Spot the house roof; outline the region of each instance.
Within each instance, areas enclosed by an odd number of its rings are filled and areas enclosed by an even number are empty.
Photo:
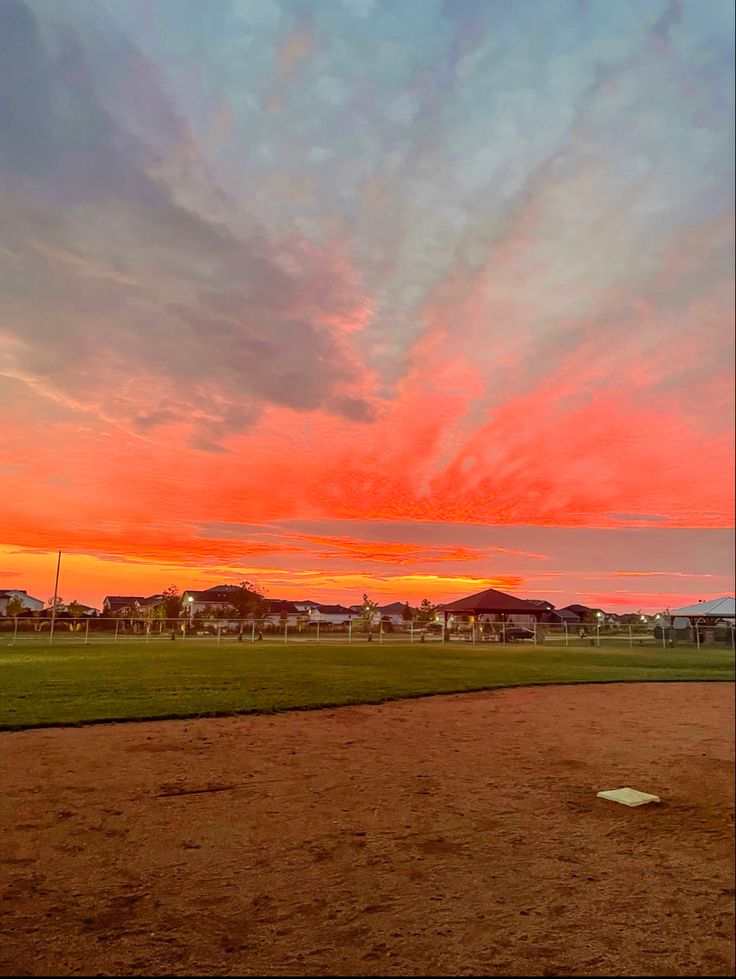
[[[326,614],[331,614],[354,615],[354,611],[348,608],[338,604],[332,605],[309,603],[321,613]]]
[[[103,603],[106,603],[110,606],[116,605],[119,606],[131,606],[134,604],[139,604],[145,601],[144,596],[106,596]]]
[[[398,601],[383,606],[379,606],[377,610],[388,615],[396,614],[400,615],[406,606],[406,603]]]
[[[580,616],[569,608],[564,608],[560,609],[557,609],[548,614],[559,616],[563,620],[573,621],[571,620],[580,621]]]
[[[144,599],[140,600],[139,604],[143,607],[149,607],[157,605],[162,603],[167,600],[168,595],[167,597],[162,594],[157,594],[148,597]]]
[[[443,611],[456,612],[531,612],[540,613],[540,607],[532,603],[493,589],[486,590],[463,598],[445,605]]]
[[[206,590],[194,590],[188,589],[184,592],[182,597],[186,596],[191,598],[196,602],[215,605],[229,605],[233,597],[233,590],[220,588],[211,588]],[[238,593],[241,589],[235,589]]]
[[[736,615],[736,599],[733,597],[722,597],[675,609],[670,610],[670,616],[697,617],[734,618]]]
[[[299,611],[293,603],[293,602],[285,600],[271,600],[265,602],[266,613],[270,614],[275,612],[293,614],[298,614]]]

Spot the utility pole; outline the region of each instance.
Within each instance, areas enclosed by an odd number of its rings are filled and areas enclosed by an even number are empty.
[[[60,550],[58,553],[56,574],[54,592],[50,631],[50,644],[52,644],[53,640],[55,624],[56,611],[58,596],[58,587],[60,571],[60,564],[62,552]]]

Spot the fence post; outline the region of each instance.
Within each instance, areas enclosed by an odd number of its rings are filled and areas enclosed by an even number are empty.
[[[17,614],[14,618],[14,628],[13,645],[15,645],[17,640],[18,621],[18,617]]]
[[[319,642],[320,634],[320,621],[318,618],[317,620],[316,641]]]
[[[628,627],[629,635],[629,643],[630,649],[633,645],[632,626],[630,622]]]
[[[251,642],[254,643],[255,641],[255,620],[253,620],[252,623],[252,635]]]
[[[732,651],[736,651],[735,638],[735,626],[736,624],[732,625],[731,626],[731,639]]]
[[[443,616],[443,619],[441,625],[441,640],[442,644],[445,644],[446,621]]]
[[[412,643],[414,642],[413,633],[413,622],[410,622],[410,642]]]
[[[700,641],[699,628],[697,624],[696,624],[694,628],[696,640],[696,646],[699,651],[700,648]]]
[[[217,640],[218,644],[220,643],[221,639],[221,623],[218,622],[217,631]]]
[[[506,621],[502,619],[502,641],[505,646],[506,643]]]
[[[383,627],[382,618],[379,623],[379,643],[383,643]]]
[[[349,620],[348,625],[348,639],[349,643],[352,642],[352,620]]]
[[[87,618],[86,621],[85,638],[84,643],[87,644],[89,640],[88,638],[89,634],[89,618]]]
[[[564,624],[565,644],[566,648],[569,645],[568,626],[567,622],[565,620]]]
[[[533,622],[533,641],[536,646],[537,643],[537,622],[536,617]]]
[[[119,623],[119,619],[115,619],[115,632],[114,643],[117,643],[118,639]]]
[[[284,644],[288,643],[288,620],[287,620],[284,625]]]
[[[662,648],[666,650],[666,644],[665,627],[663,623],[661,627],[662,633]]]

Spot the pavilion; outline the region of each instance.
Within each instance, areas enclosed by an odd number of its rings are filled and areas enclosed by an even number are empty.
[[[722,597],[671,610],[669,612],[670,621],[675,629],[684,627],[677,620],[687,620],[688,626],[694,630],[704,626],[711,628],[718,626],[725,626],[733,631],[736,615],[736,599],[732,597]]]
[[[538,622],[545,613],[545,608],[537,604],[517,598],[494,589],[488,589],[445,605],[442,610],[444,617],[444,624],[446,630],[449,616],[472,616],[475,620],[483,616],[488,616],[499,622],[508,622],[509,616],[518,615],[529,616]]]

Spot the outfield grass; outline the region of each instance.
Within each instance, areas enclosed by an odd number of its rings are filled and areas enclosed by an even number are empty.
[[[380,702],[396,698],[533,684],[626,681],[734,680],[734,657],[731,650],[679,648],[669,649],[616,647],[571,649],[544,647],[470,648],[464,644],[380,645],[355,644],[295,645],[200,642],[120,642],[116,644],[89,644],[69,640],[58,647],[12,647],[0,653],[0,730],[111,721],[203,716]]]

